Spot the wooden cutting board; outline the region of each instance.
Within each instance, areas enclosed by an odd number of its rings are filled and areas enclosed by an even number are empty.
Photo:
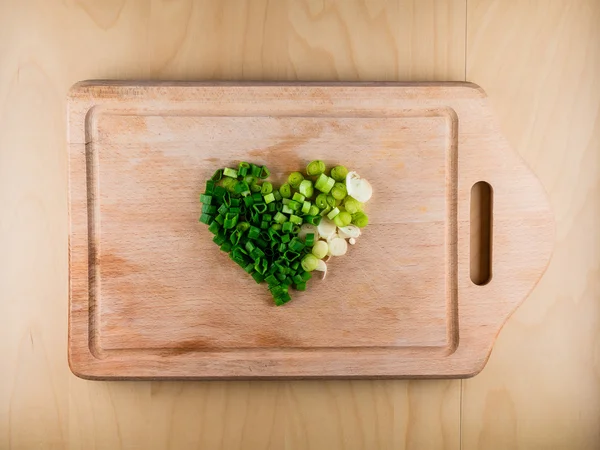
[[[350,377],[461,377],[474,375],[483,368],[502,325],[538,281],[549,260],[555,233],[546,195],[539,183],[500,134],[483,90],[469,83],[406,84],[247,84],[82,82],[73,87],[68,100],[70,195],[70,277],[69,364],[75,375],[94,379],[155,378]],[[268,165],[277,181],[291,171],[302,169],[313,158],[348,165],[373,183],[375,193],[367,209],[372,224],[346,256],[332,260],[326,281],[310,280],[307,292],[293,294],[293,301],[282,307],[274,307],[265,285],[258,285],[211,242],[212,236],[198,220],[200,212],[199,193],[214,170],[244,160]],[[482,195],[492,198],[490,205],[478,210]]]

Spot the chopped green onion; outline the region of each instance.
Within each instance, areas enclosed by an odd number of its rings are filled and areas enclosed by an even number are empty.
[[[281,236],[281,242],[284,243],[288,243],[291,239],[289,234],[285,234]]]
[[[251,164],[251,175],[256,178],[259,178],[262,170],[262,168],[254,164]]]
[[[352,223],[357,226],[357,227],[362,228],[368,225],[368,217],[365,213],[361,212],[358,212],[352,215]]]
[[[261,192],[264,195],[269,194],[273,191],[273,187],[272,183],[266,181],[262,183]]]
[[[199,221],[205,224],[209,225],[211,224],[213,220],[213,216],[209,215],[211,214],[202,213],[200,217]]]
[[[328,206],[327,199],[327,194],[320,193],[316,198],[315,201],[316,206],[320,209],[323,209],[327,207]]]
[[[206,205],[211,205],[213,197],[211,195],[201,194],[200,197],[200,202],[201,202]]]
[[[287,217],[283,214],[281,212],[277,212],[274,217],[274,221],[277,223],[281,224],[287,221]]]
[[[325,172],[326,168],[325,163],[321,160],[315,160],[311,162],[307,166],[306,170],[307,174],[311,176],[315,176]]]
[[[288,205],[283,205],[282,212],[286,214],[293,214],[295,211]]]
[[[312,181],[308,180],[304,180],[300,183],[299,190],[300,194],[304,195],[306,198],[310,198],[313,196],[314,192]]]
[[[314,233],[310,233],[306,235],[305,242],[306,247],[312,247],[314,243],[315,238],[315,234]]]
[[[261,185],[257,183],[250,185],[250,191],[256,193],[260,193],[262,189]]]
[[[283,232],[284,232],[288,233],[292,231],[293,227],[294,224],[291,222],[285,222],[282,224],[282,228]]]
[[[301,212],[304,214],[308,214],[312,205],[311,204],[310,202],[306,201],[304,201],[301,208]]]
[[[297,202],[301,203],[305,200],[305,196],[302,194],[298,192],[297,192],[293,194],[292,200]]]
[[[244,221],[245,222],[239,222],[236,227],[236,230],[242,232],[243,232],[247,231],[250,227],[251,226],[248,222]]]
[[[264,200],[267,204],[271,203],[275,201],[275,198],[273,193],[270,193],[264,196]]]
[[[212,214],[216,214],[217,212],[217,207],[209,204],[204,204],[202,207],[201,212],[203,213]]]
[[[346,177],[348,173],[348,169],[344,166],[339,165],[334,167],[331,170],[331,177],[335,180],[339,182],[345,181]]]
[[[336,226],[340,227],[344,227],[348,225],[352,222],[352,218],[351,214],[346,211],[342,211],[333,219]]]
[[[252,226],[251,226],[249,230],[249,237],[253,239],[257,239],[259,237],[260,233],[260,229],[256,227]]]
[[[276,201],[278,201],[282,200],[283,196],[282,198],[280,191],[279,193],[279,190],[275,190],[273,193]]]
[[[306,254],[302,260],[301,265],[304,270],[308,272],[311,272],[317,268],[318,263],[319,259],[312,254]]]
[[[238,176],[245,177],[249,171],[250,169],[250,164],[246,162],[240,162],[238,168]]]
[[[362,203],[350,196],[347,196],[344,200],[344,206],[346,210],[347,211],[351,214],[355,214],[358,212],[362,211]]]
[[[237,178],[238,175],[236,170],[234,169],[228,168],[224,168],[223,170],[223,174],[225,177],[236,178]]]
[[[294,211],[300,211],[302,205],[300,202],[293,200],[289,202],[288,206]]]
[[[223,169],[218,169],[213,175],[211,179],[211,180],[216,182],[221,180],[223,175]]]
[[[304,176],[299,172],[293,172],[288,176],[288,181],[289,185],[295,189],[297,189],[300,185],[300,183],[304,180]]]
[[[339,204],[335,198],[331,195],[327,195],[327,204],[332,208],[336,207]]]
[[[251,275],[253,278],[257,283],[261,283],[264,279],[263,275],[261,274],[257,271],[258,272],[255,272]]]
[[[292,238],[288,245],[288,246],[292,251],[296,252],[300,252],[305,246],[306,245],[302,242],[296,237],[295,237],[293,238]]]
[[[327,214],[328,219],[333,220],[340,212],[339,208],[336,207]]]
[[[206,181],[205,190],[205,194],[210,195],[212,194],[215,187],[215,181],[214,181],[210,179]]]
[[[322,217],[319,215],[308,215],[303,218],[305,223],[307,223],[318,226],[321,221]]]
[[[225,234],[223,233],[219,233],[219,234],[214,236],[213,241],[216,244],[220,246],[225,242],[226,242],[227,238]]]
[[[208,231],[214,234],[218,234],[221,228],[221,225],[216,221],[214,221],[209,225],[208,230]]]
[[[285,198],[290,198],[292,194],[291,193],[291,189],[290,184],[286,183],[279,188],[279,192],[282,197],[282,198],[287,199]]]
[[[309,210],[307,214],[311,216],[315,216],[319,214],[319,208],[315,205],[311,205]]]
[[[334,179],[326,176],[325,174],[320,174],[315,184],[315,188],[320,191],[326,194],[330,192],[333,187],[335,183]]]
[[[316,242],[312,248],[312,253],[316,258],[320,259],[324,258],[327,254],[329,248],[327,242],[320,240]]]
[[[286,223],[290,223],[291,222],[293,224],[301,225],[303,221],[302,218],[293,214],[289,217],[290,222],[286,222]]]
[[[295,286],[296,290],[301,291],[305,291],[306,289],[306,282],[303,282],[299,283],[295,283]]]
[[[230,251],[231,251],[232,245],[230,242],[223,242],[225,243],[221,244],[220,249],[221,250],[227,253]]]
[[[262,166],[259,174],[259,178],[264,179],[268,178],[270,174],[270,172],[266,166]]]
[[[343,183],[339,182],[335,183],[331,191],[331,195],[337,200],[341,200],[345,198],[347,195],[346,185]]]

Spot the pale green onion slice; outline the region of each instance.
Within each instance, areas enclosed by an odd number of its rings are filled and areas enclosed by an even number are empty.
[[[341,256],[347,253],[348,245],[345,239],[337,237],[328,242],[328,254],[332,256]]]
[[[319,259],[312,254],[308,254],[302,259],[301,264],[302,267],[305,271],[310,272],[316,270],[319,264]]]
[[[368,181],[360,177],[355,171],[349,172],[346,178],[346,184],[347,194],[351,196],[355,199],[362,203],[366,202],[371,198],[373,191],[372,187]]]
[[[329,247],[327,243],[327,242],[320,240],[316,242],[315,242],[312,249],[312,254],[319,259],[323,259],[328,253]]]
[[[328,219],[324,217],[323,217],[321,221],[318,226],[318,231],[320,236],[326,239],[335,234],[336,232],[336,226],[333,222]]]

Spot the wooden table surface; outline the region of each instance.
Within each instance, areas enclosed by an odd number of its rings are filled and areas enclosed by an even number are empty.
[[[600,443],[600,4],[599,0],[370,0],[359,1],[243,0],[162,1],[158,0],[0,0],[0,328],[0,449],[329,449],[599,449]],[[334,80],[357,81],[400,80],[468,80],[479,84],[488,92],[506,137],[541,179],[550,196],[557,224],[555,253],[543,280],[501,331],[486,369],[469,380],[375,381],[191,382],[90,382],[73,377],[67,365],[67,163],[64,95],[75,81],[91,78],[217,80]]]

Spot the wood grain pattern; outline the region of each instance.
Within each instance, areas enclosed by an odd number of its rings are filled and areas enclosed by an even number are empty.
[[[486,369],[476,378],[463,382],[463,449],[600,449],[600,299],[599,273],[600,177],[600,29],[600,4],[596,2],[512,2],[476,0],[469,1],[468,58],[468,78],[485,85],[505,133],[547,187],[557,222],[557,244],[551,264],[536,290],[510,320],[500,335]]]
[[[473,375],[482,369],[498,329],[538,280],[546,266],[553,243],[553,223],[543,190],[497,131],[483,91],[473,84],[412,85],[284,85],[114,84],[91,81],[72,88],[68,106],[70,182],[70,286],[69,361],[73,372],[88,378],[168,378],[364,376],[456,377]],[[278,185],[292,172],[321,157],[329,165],[342,161],[372,181],[376,195],[369,204],[370,226],[364,237],[348,257],[334,264],[326,283],[314,284],[283,309],[273,307],[266,292],[219,253],[208,233],[200,234],[195,219],[200,213],[197,198],[203,183],[218,168],[246,160],[268,165]],[[484,179],[494,188],[494,277],[488,284],[477,286],[470,281],[471,188]]]
[[[0,316],[5,319],[0,330],[0,449],[232,449],[244,438],[246,448],[356,449],[365,448],[460,449],[460,381],[170,382],[90,382],[71,376],[66,360],[67,324],[67,174],[64,99],[68,89],[75,81],[91,78],[220,80],[465,80],[466,0],[262,1],[5,0],[0,3]],[[597,272],[599,252],[594,240],[598,230],[597,98],[594,82],[600,75],[597,59],[597,4],[594,0],[510,2],[469,1],[469,79],[484,86],[508,140],[525,158],[548,190],[557,219],[558,244],[551,264],[541,283],[503,328],[485,371],[465,383],[462,449],[539,448],[598,449],[598,375]],[[326,423],[317,409],[327,410]]]

